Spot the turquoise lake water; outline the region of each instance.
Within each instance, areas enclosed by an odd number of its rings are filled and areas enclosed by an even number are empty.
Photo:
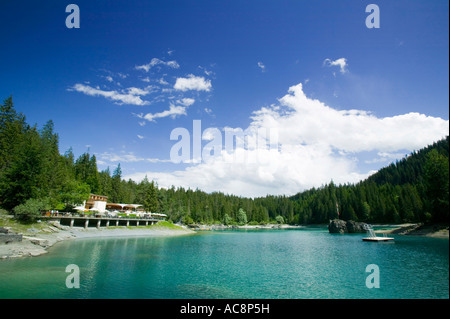
[[[155,299],[246,298],[320,299],[375,298],[449,298],[449,240],[408,236],[395,236],[395,242],[383,243],[362,242],[363,234],[329,234],[326,229],[302,229],[297,230],[217,231],[178,237],[145,237],[81,239],[56,243],[46,255],[18,259],[0,260],[0,298],[122,298],[126,299],[149,298]],[[80,271],[80,288],[66,288],[66,267],[70,264],[76,264]],[[368,264],[376,264],[379,269],[380,288],[366,288],[366,277],[372,274],[365,271]]]

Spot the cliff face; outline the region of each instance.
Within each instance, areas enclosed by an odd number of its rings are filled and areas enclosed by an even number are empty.
[[[366,223],[351,221],[352,220],[347,221],[336,219],[332,220],[331,219],[328,228],[330,233],[364,233],[366,232],[365,227]]]

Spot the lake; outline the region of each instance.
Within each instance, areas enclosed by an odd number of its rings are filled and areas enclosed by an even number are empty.
[[[377,243],[361,241],[365,234],[329,234],[326,228],[306,229],[270,230],[206,231],[191,235],[175,237],[145,237],[80,239],[58,243],[49,249],[49,253],[43,256],[0,260],[0,298],[113,298],[136,299],[140,298],[163,299],[239,298],[304,299],[337,299],[362,298],[366,299],[415,298],[449,298],[449,240],[443,239],[394,235],[395,242]],[[66,288],[66,277],[72,274],[66,271],[66,267],[71,264],[78,265],[80,288]],[[366,267],[373,264],[378,266],[380,288],[370,288],[366,287],[366,278],[375,274],[366,271]]]

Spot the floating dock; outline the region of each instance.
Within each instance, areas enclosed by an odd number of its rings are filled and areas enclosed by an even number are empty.
[[[371,241],[375,242],[384,241],[394,240],[394,238],[388,237],[368,237],[361,239],[364,241]]]
[[[377,237],[375,233],[370,225],[366,224],[364,228],[366,229],[368,237],[363,238],[362,240],[365,241],[379,242],[386,241],[394,240],[395,239],[391,237],[387,237],[385,233],[383,237]]]

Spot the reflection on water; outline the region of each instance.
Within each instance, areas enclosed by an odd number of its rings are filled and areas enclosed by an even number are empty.
[[[84,239],[62,242],[51,248],[49,253],[40,257],[5,260],[0,261],[0,298],[163,298],[167,299],[184,298],[422,298],[449,298],[449,240],[403,236],[396,236],[394,243],[374,243],[362,242],[363,234],[336,235],[320,230],[311,230],[229,231],[203,232],[195,236],[158,238],[146,237]],[[65,267],[69,264],[77,264],[80,269],[80,289],[68,289],[65,285],[66,274]],[[368,264],[377,264],[380,269],[380,289],[368,289],[365,285],[366,276],[365,269]]]

